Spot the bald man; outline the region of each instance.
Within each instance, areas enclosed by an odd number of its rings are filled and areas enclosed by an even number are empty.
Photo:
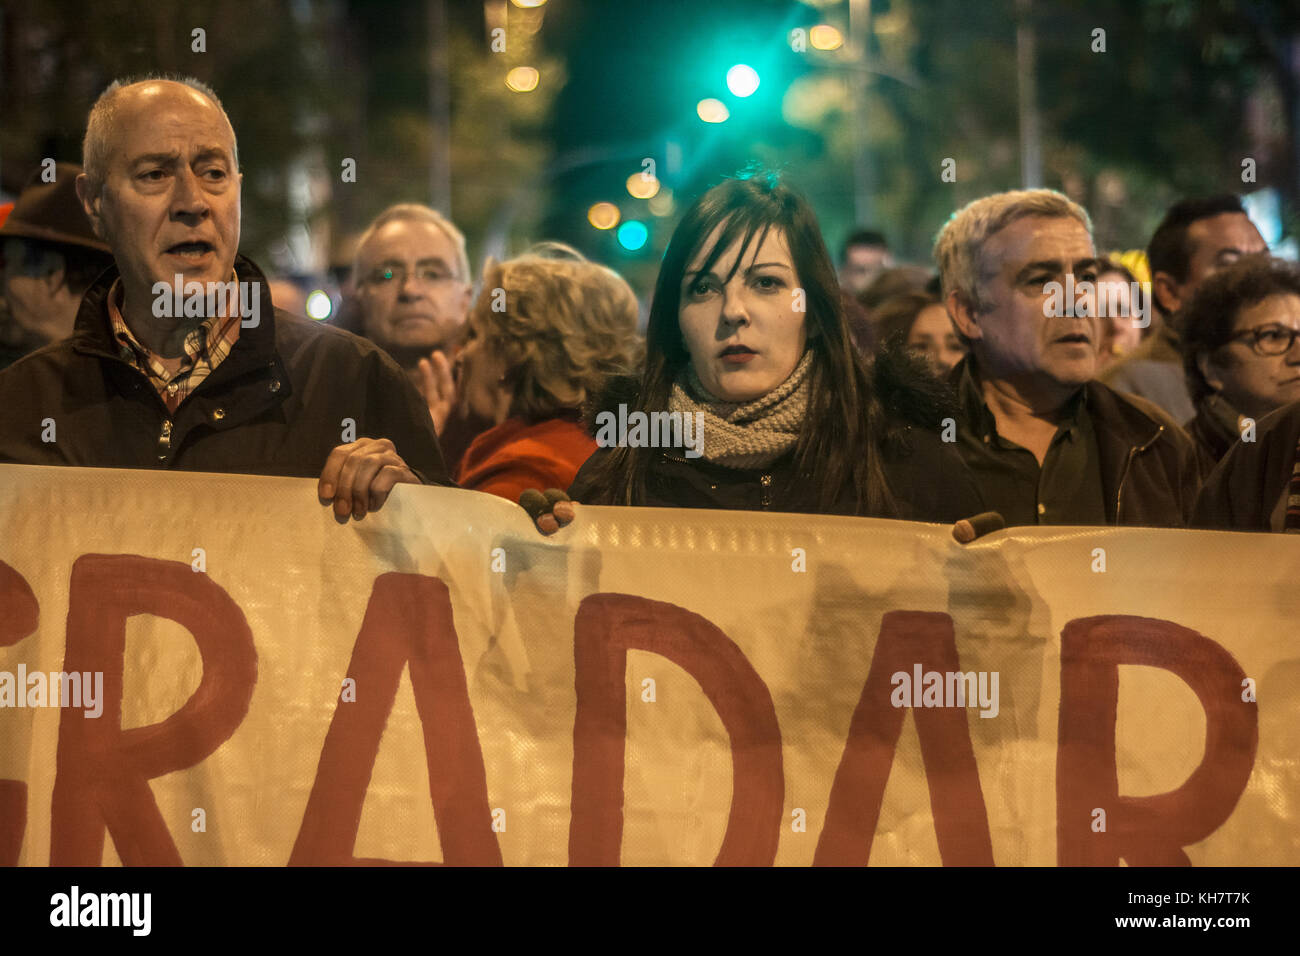
[[[446,483],[447,476],[426,406],[397,364],[365,340],[274,308],[266,278],[252,261],[239,254],[242,183],[235,134],[215,92],[196,80],[115,81],[100,97],[89,115],[76,191],[97,235],[110,246],[116,265],[85,293],[72,338],[39,350],[0,373],[0,406],[7,409],[0,431],[0,462],[232,472],[318,478],[318,495],[341,522],[380,508],[396,483]]]

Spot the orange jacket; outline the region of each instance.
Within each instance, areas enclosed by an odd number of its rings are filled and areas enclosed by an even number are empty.
[[[478,436],[468,447],[459,465],[455,480],[460,487],[498,495],[517,503],[520,494],[527,489],[568,488],[580,467],[597,448],[595,440],[575,421],[557,418],[529,424],[518,418],[512,418]]]

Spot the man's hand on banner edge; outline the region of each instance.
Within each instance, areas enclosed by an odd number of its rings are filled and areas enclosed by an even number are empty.
[[[361,438],[354,442],[337,446],[330,452],[321,474],[318,487],[318,497],[322,505],[333,503],[335,518],[342,523],[350,517],[359,520],[369,511],[377,511],[382,507],[393,487],[399,483],[422,484],[420,479],[397,453],[394,445],[390,439]]]
[[[552,534],[573,521],[576,515],[574,504],[564,491],[552,488],[542,492],[535,489],[528,489],[521,493],[519,503],[532,518],[539,532],[546,536]]]
[[[991,532],[1003,529],[1005,525],[1005,520],[998,512],[991,511],[978,514],[968,518],[957,521],[952,528],[952,536],[958,543],[967,544]]]

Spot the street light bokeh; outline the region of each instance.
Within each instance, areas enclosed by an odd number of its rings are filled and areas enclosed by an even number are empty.
[[[697,114],[702,121],[709,123],[723,123],[729,118],[730,114],[726,106],[719,100],[715,98],[701,99],[697,105]]]
[[[598,202],[589,208],[587,216],[588,220],[593,227],[603,230],[611,229],[618,224],[621,214],[617,206],[609,202]]]
[[[752,95],[757,89],[760,83],[759,75],[755,69],[745,64],[736,64],[727,71],[726,82],[729,90],[737,97],[744,98]]]
[[[842,47],[844,40],[842,33],[832,25],[820,24],[813,27],[809,33],[809,42],[816,49],[824,51],[832,51]]]
[[[628,220],[619,226],[616,234],[619,244],[626,250],[632,252],[638,251],[645,245],[648,238],[648,230],[644,223],[637,220]]]
[[[626,187],[630,195],[639,199],[649,199],[655,196],[660,190],[660,181],[653,176],[648,176],[642,172],[637,172],[629,176],[626,183]]]
[[[540,75],[537,69],[527,66],[520,66],[512,69],[507,73],[506,84],[512,91],[524,93],[533,91],[539,83]]]

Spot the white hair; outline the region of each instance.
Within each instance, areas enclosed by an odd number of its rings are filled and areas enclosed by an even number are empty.
[[[1021,218],[1032,216],[1075,218],[1092,235],[1092,223],[1085,209],[1057,191],[1048,189],[1034,189],[1002,192],[977,199],[955,212],[938,234],[934,247],[934,256],[940,272],[943,298],[946,302],[950,292],[956,290],[966,299],[974,312],[983,311],[979,292],[981,257],[984,245],[993,235]]]
[[[365,247],[379,229],[391,222],[400,221],[411,221],[431,224],[443,232],[451,241],[455,249],[457,277],[462,282],[471,282],[470,271],[464,234],[444,216],[434,208],[416,203],[399,203],[386,208],[373,220],[360,237],[355,248],[353,266],[353,283],[358,284],[361,278],[361,260]]]

